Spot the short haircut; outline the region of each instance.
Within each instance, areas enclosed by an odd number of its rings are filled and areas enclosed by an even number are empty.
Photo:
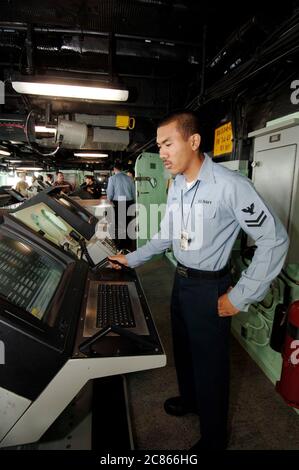
[[[133,168],[128,168],[126,171],[126,173],[130,173],[134,176],[133,177],[135,176],[135,172]]]
[[[197,133],[200,134],[200,124],[199,120],[197,116],[194,112],[186,110],[178,111],[173,113],[162,119],[158,125],[158,128],[169,124],[173,122],[177,122],[177,129],[181,134],[184,140],[186,140],[192,135]]]
[[[93,175],[86,175],[83,177],[91,180],[94,181],[94,179],[95,179]]]
[[[113,165],[113,167],[120,171],[122,170],[122,163],[119,161],[115,161]]]

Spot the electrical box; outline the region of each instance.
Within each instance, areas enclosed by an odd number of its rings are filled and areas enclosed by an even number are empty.
[[[287,260],[288,263],[299,263],[299,246],[298,242],[299,232],[299,185],[298,181],[299,169],[299,118],[292,118],[250,133],[248,136],[254,138],[254,155],[252,164],[253,168],[252,180],[256,189],[266,202],[274,211],[278,216],[284,225],[290,238],[290,245]]]

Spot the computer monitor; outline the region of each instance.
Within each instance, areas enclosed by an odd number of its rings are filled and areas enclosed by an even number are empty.
[[[117,249],[113,242],[109,237],[108,233],[99,240],[95,234],[98,219],[87,210],[65,195],[60,193],[56,188],[38,194],[24,203],[11,213],[13,217],[19,220],[25,225],[56,245],[80,259],[82,257],[87,260],[91,266],[96,265],[104,260],[108,256],[117,254]]]
[[[56,259],[50,256],[25,240],[20,241],[10,236],[0,232],[0,296],[10,302],[14,305],[21,308],[39,320],[44,321],[52,300],[61,282],[65,267]]]
[[[47,206],[48,210],[52,212],[77,232],[86,240],[90,240],[94,234],[98,219],[84,208],[62,192],[60,187],[53,187],[45,190],[39,193],[31,199],[27,200],[17,209],[12,213],[21,220],[22,214],[25,209],[29,208],[33,209],[35,205],[42,204]]]
[[[24,224],[36,232],[40,233],[41,235],[56,245],[63,248],[78,257],[80,249],[80,245],[77,240],[80,239],[80,234],[60,216],[45,202],[37,202],[36,204],[27,206],[28,205],[23,206],[17,211],[13,212],[12,216],[19,220]]]
[[[14,202],[23,202],[25,199],[23,195],[19,192],[16,190],[12,188],[8,189],[5,189],[5,192],[9,195],[10,195]]]
[[[44,182],[40,180],[38,180],[36,181],[38,186],[39,190],[44,190],[49,188],[49,185],[48,185]]]
[[[5,347],[7,365],[5,374],[0,374],[0,387],[30,399],[37,397],[43,388],[55,375],[72,353],[74,345],[77,324],[81,309],[83,296],[88,273],[88,266],[86,262],[74,258],[16,220],[9,213],[0,216],[0,335]]]

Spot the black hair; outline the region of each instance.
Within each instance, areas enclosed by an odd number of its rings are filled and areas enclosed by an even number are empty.
[[[135,173],[134,169],[129,167],[129,168],[126,169],[126,173],[130,172],[131,173],[133,177],[135,177]]]
[[[113,165],[113,168],[115,168],[120,171],[121,171],[123,167],[122,168],[122,163],[118,160],[116,160]]]
[[[177,122],[177,129],[181,134],[185,141],[192,135],[197,133],[201,135],[200,127],[200,123],[197,115],[193,111],[185,110],[176,111],[163,118],[158,125],[158,128],[169,124],[173,122]]]

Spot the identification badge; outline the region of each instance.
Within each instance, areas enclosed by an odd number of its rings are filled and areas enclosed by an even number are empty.
[[[189,248],[189,237],[188,232],[184,231],[181,231],[180,244],[181,251],[182,250],[187,251]]]

